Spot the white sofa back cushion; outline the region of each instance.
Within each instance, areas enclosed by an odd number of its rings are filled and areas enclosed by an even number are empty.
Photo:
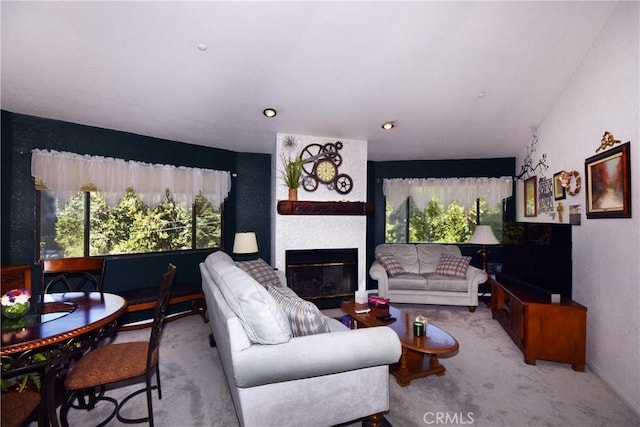
[[[287,342],[292,338],[292,333],[288,319],[275,300],[264,287],[239,268],[234,265],[217,272],[220,277],[218,284],[222,294],[231,310],[238,316],[251,342],[258,344],[278,344]]]
[[[224,270],[229,269],[235,266],[234,262],[230,256],[224,252],[220,250],[213,253],[207,256],[204,263],[212,278],[216,284],[220,284],[220,275]]]
[[[440,260],[441,254],[447,254],[459,257],[461,256],[460,249],[454,245],[432,244],[416,244],[419,269],[419,273],[423,274],[435,272]]]
[[[381,244],[376,247],[375,252],[376,257],[380,254],[389,255],[393,256],[403,269],[405,273],[412,273],[419,274],[418,262],[418,258],[416,249],[416,245],[410,244]]]

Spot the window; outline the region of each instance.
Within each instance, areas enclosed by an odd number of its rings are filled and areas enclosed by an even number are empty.
[[[230,172],[168,165],[149,164],[125,160],[52,151],[34,150],[32,157],[32,171],[38,191],[36,213],[39,224],[37,239],[40,258],[51,258],[151,252],[220,247],[222,232],[222,205],[231,188]]]
[[[411,197],[402,202],[399,208],[394,209],[391,203],[387,201],[386,210],[385,243],[416,243],[420,242],[439,243],[461,243],[468,242],[472,235],[476,224],[482,224],[491,225],[495,235],[500,241],[502,234],[502,225],[503,221],[502,210],[503,201],[490,208],[485,199],[477,199],[476,205],[468,211],[456,201],[445,206],[434,197],[424,210],[420,210]]]
[[[503,200],[511,196],[512,190],[512,177],[502,177],[501,178],[385,179],[383,183],[383,189],[386,199],[385,241],[389,243],[418,242],[449,243],[463,243],[470,240],[476,224],[491,225],[498,239],[502,234],[502,222]]]
[[[40,200],[38,215],[40,227],[40,259],[156,252],[179,250],[212,248],[221,246],[222,226],[222,209],[216,209],[201,195],[196,196],[195,203],[186,209],[174,202],[169,192],[165,193],[164,201],[155,206],[149,207],[141,201],[133,189],[128,189],[117,205],[110,209],[106,202],[104,195],[96,191],[76,192],[63,207],[58,207],[55,196],[51,191],[45,190],[38,191]]]

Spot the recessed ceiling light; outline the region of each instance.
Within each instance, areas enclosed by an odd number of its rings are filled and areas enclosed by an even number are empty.
[[[486,93],[484,92],[479,92],[477,95],[478,98],[482,98],[485,97]]]
[[[268,118],[272,118],[276,116],[277,115],[277,111],[273,108],[267,108],[263,110],[263,115]]]
[[[386,122],[381,125],[382,129],[387,130],[389,130],[395,127],[395,122]]]
[[[197,45],[197,48],[201,51],[206,51],[207,49],[207,45],[203,43],[201,43]]]

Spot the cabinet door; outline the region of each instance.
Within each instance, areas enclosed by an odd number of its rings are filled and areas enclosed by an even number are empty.
[[[586,347],[586,309],[582,307],[553,304],[530,304],[528,308],[526,329],[527,339],[525,354],[525,359],[539,359],[572,364],[575,370],[584,370]]]
[[[511,298],[511,323],[510,328],[512,337],[514,341],[519,348],[522,349],[526,346],[524,334],[524,321],[523,321],[526,309],[522,302],[515,298]]]

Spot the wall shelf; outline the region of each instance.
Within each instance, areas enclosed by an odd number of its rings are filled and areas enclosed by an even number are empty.
[[[369,216],[373,214],[375,206],[371,203],[359,202],[350,202],[328,201],[324,202],[314,201],[300,201],[280,200],[277,205],[277,212],[281,215],[364,215]]]

